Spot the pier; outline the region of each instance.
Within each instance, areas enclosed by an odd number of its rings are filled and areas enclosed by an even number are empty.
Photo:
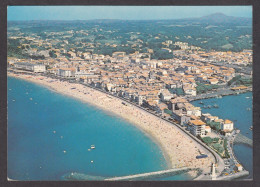
[[[165,170],[153,172],[138,174],[126,176],[118,177],[108,178],[104,180],[107,181],[119,181],[130,180],[146,179],[153,178],[166,177],[174,175],[180,172],[186,172],[193,169],[185,167],[184,167],[180,168],[177,168]]]
[[[191,96],[187,98],[190,102],[192,101],[206,99],[213,98],[217,98],[221,96],[223,96],[234,95],[248,92],[252,91],[252,87],[248,87],[247,89],[239,90],[237,90],[235,91],[230,88],[220,88],[216,91],[210,91],[206,93],[201,94],[196,96]]]
[[[247,145],[251,147],[253,146],[253,140],[245,136],[240,133],[238,134],[237,134],[235,138],[233,143],[236,144],[243,144]]]

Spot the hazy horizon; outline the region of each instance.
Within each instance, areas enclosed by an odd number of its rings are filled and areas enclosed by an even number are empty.
[[[163,20],[182,19],[187,18],[195,18],[209,15],[217,13],[221,13],[228,16],[241,17],[252,18],[252,6],[8,6],[7,17],[7,21],[36,21],[40,20],[57,21],[74,21],[97,20]]]

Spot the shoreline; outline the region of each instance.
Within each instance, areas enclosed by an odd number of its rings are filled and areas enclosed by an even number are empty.
[[[57,93],[72,97],[84,103],[88,104],[125,120],[126,120],[139,129],[155,143],[158,145],[166,161],[168,168],[184,167],[183,166],[194,168],[200,168],[208,173],[209,167],[213,161],[213,156],[209,154],[209,158],[197,160],[195,157],[199,154],[198,149],[204,152],[208,152],[202,146],[195,142],[191,141],[190,137],[173,125],[171,125],[159,118],[152,115],[147,112],[132,105],[125,106],[121,104],[122,100],[111,96],[108,97],[107,94],[77,83],[62,82],[56,79],[47,78],[43,76],[31,75],[16,75],[8,72],[8,76],[22,79],[45,87]],[[110,104],[114,106],[111,108]],[[103,102],[99,100],[105,100]]]
[[[157,145],[162,153],[167,165],[168,170],[169,169],[171,168],[171,164],[169,156],[167,153],[166,149],[165,151],[164,149],[160,142],[143,129],[138,126],[134,125],[133,122],[128,119],[124,118],[118,114],[111,111],[105,109],[92,103],[90,103],[80,99],[81,98],[70,96],[72,95],[65,94],[56,90],[53,88],[46,85],[41,84],[37,83],[36,82],[29,79],[27,79],[15,76],[9,75],[8,76],[26,81],[36,84],[39,86],[41,86],[51,91],[61,95],[75,99],[78,101],[88,105],[102,111],[103,112],[109,115],[111,115],[117,117],[126,121],[139,130],[146,136],[154,143]]]

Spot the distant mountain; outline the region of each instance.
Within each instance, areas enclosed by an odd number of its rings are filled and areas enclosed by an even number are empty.
[[[218,24],[224,24],[241,25],[250,25],[252,24],[252,20],[251,18],[241,17],[228,16],[222,13],[216,13],[212,14],[195,19],[193,20],[199,21],[201,23]]]
[[[164,19],[154,20],[132,20],[112,19],[103,19],[83,20],[46,20],[16,21],[8,21],[8,23],[39,23],[39,24],[48,22],[49,23],[95,23],[100,24],[104,23],[105,24],[128,23],[138,23],[136,22],[143,23],[152,23],[156,22],[157,23],[161,23],[182,24],[198,24],[215,25],[219,25],[248,26],[252,26],[252,18],[240,17],[228,16],[222,13],[216,13],[201,17],[186,18],[178,19],[168,19],[162,20]]]

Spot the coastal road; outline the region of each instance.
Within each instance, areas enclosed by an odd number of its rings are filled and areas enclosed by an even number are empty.
[[[216,153],[210,148],[202,142],[196,137],[191,134],[182,127],[177,124],[170,121],[166,119],[164,119],[160,117],[154,113],[128,100],[123,98],[116,95],[114,95],[103,90],[89,85],[87,84],[83,84],[83,85],[88,87],[99,91],[111,96],[119,99],[126,102],[131,106],[132,105],[149,114],[153,115],[165,121],[171,125],[173,125],[179,129],[180,129],[183,134],[191,140],[195,141],[196,142],[200,145],[202,149],[206,150],[207,155],[208,154],[211,154],[215,160],[215,164],[218,166],[217,170],[219,171],[218,174],[219,176],[224,169],[224,167],[225,167],[223,159]],[[204,172],[203,175],[205,174]]]

